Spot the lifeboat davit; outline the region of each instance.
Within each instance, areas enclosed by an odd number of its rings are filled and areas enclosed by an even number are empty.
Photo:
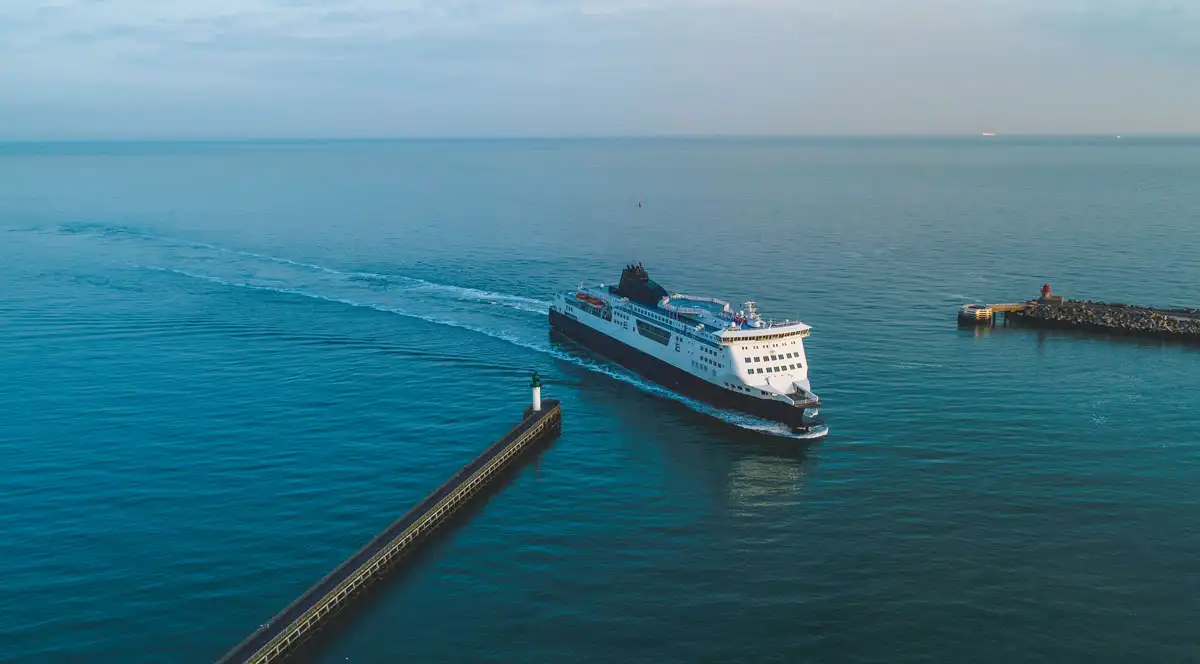
[[[605,303],[600,299],[582,292],[576,294],[576,298],[581,301],[596,307],[603,307]]]

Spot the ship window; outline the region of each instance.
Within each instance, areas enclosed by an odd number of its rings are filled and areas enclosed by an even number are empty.
[[[670,332],[644,322],[639,320],[637,323],[638,332],[643,336],[666,346],[670,338]]]
[[[758,374],[762,374],[764,372],[763,368],[758,368],[757,371]]]
[[[765,396],[765,395],[769,394],[766,391],[760,390],[761,394]]]
[[[744,360],[747,364],[748,363],[752,361],[750,357],[745,357]]]
[[[754,362],[758,362],[762,359],[761,358],[756,356],[755,358],[754,356]]]

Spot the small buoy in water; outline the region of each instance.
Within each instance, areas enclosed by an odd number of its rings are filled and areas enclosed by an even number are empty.
[[[638,207],[641,208],[642,208],[642,203],[640,200],[638,203]]]

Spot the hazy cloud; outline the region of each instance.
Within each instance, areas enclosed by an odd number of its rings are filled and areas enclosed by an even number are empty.
[[[1200,131],[1200,6],[1158,1],[898,0],[253,0],[39,0],[0,4],[0,137],[478,135],[722,133],[871,133]]]

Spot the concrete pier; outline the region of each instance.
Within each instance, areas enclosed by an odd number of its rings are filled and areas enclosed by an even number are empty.
[[[360,592],[382,576],[396,563],[418,549],[426,537],[443,525],[481,491],[494,481],[524,453],[541,442],[557,436],[561,427],[561,409],[557,400],[539,400],[536,407],[527,408],[521,422],[504,436],[391,525],[219,660],[218,664],[277,662],[291,654],[331,618],[354,601]],[[540,386],[535,375],[535,388],[540,398]]]
[[[1065,300],[1061,303],[1035,306],[1007,314],[1014,323],[1021,325],[1052,328],[1079,329],[1111,334],[1194,340],[1200,341],[1200,310],[1188,309],[1173,310],[1144,307],[1134,305],[1085,301]]]
[[[1005,323],[1036,327],[1084,330],[1101,333],[1200,341],[1200,309],[1167,309],[1115,303],[1098,302],[1087,300],[1070,300],[1051,294],[1049,285],[1044,285],[1039,299],[1013,304],[962,305],[958,315],[960,325],[993,325],[1001,316]]]

